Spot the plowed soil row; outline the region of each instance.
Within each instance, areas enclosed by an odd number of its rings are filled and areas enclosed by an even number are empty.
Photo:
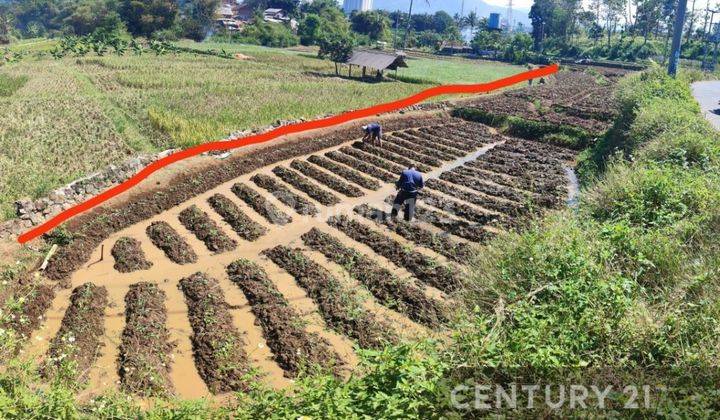
[[[313,199],[326,206],[332,206],[341,202],[340,198],[329,192],[324,190],[305,177],[296,172],[282,166],[278,166],[273,169],[274,174],[287,183],[304,192]]]
[[[552,207],[557,204],[555,197],[549,196],[550,197],[541,196],[537,194],[520,190],[516,190],[508,187],[500,186],[481,180],[472,176],[461,168],[440,175],[440,179],[445,181],[452,182],[483,193],[487,195],[498,197],[521,204],[529,202],[538,205]]]
[[[81,383],[86,380],[90,369],[99,355],[102,343],[101,339],[104,333],[104,322],[105,310],[108,304],[108,298],[107,289],[103,286],[98,287],[92,283],[86,283],[74,289],[70,297],[70,304],[65,313],[59,330],[51,342],[46,362],[43,367],[43,374],[47,379],[60,374],[67,380]]]
[[[527,178],[533,178],[536,180],[544,182],[565,183],[564,179],[553,174],[530,172],[525,171],[521,165],[507,165],[495,163],[488,159],[480,159],[475,161],[466,163],[464,166],[471,168],[475,168],[518,177]]]
[[[459,273],[416,251],[409,250],[401,244],[381,233],[345,216],[329,218],[328,224],[334,227],[353,239],[368,246],[379,255],[383,256],[395,264],[405,268],[421,281],[438,289],[447,292],[457,291],[461,284]]]
[[[380,189],[380,183],[375,180],[365,176],[357,171],[336,163],[324,157],[317,155],[313,155],[308,158],[308,161],[342,177],[342,178],[352,182],[365,188],[374,191]]]
[[[567,162],[573,161],[576,157],[576,153],[567,149],[549,144],[512,138],[507,138],[505,144],[500,146],[499,151],[504,149],[525,154],[531,154],[541,156],[550,156],[561,160]]]
[[[166,210],[179,205],[196,196],[231,180],[265,166],[295,157],[318,152],[325,149],[337,146],[357,136],[358,126],[351,125],[323,134],[309,133],[296,139],[260,148],[233,157],[215,165],[175,177],[169,186],[135,194],[122,204],[97,209],[91,213],[76,218],[67,223],[66,228],[75,235],[75,240],[69,245],[62,247],[51,259],[45,273],[48,278],[55,280],[63,280],[88,261],[98,245],[112,234],[132,225],[148,219]],[[445,114],[436,116],[424,116],[420,119],[406,116],[388,118],[383,121],[383,125],[387,132],[430,124],[438,124],[447,123],[448,118]]]
[[[460,129],[452,126],[448,126],[447,130],[441,130],[442,135],[455,139],[456,141],[474,144],[479,144],[481,147],[491,143],[497,142],[503,140],[499,135],[491,133],[488,129],[477,130],[473,130],[471,126],[463,126],[467,129]]]
[[[418,152],[426,156],[434,156],[443,161],[448,162],[455,160],[458,157],[454,154],[445,153],[443,145],[429,145],[417,139],[411,142],[392,135],[389,135],[385,137],[384,141],[398,147]]]
[[[408,132],[398,132],[388,138],[392,141],[399,139],[398,144],[408,147],[413,144],[417,144],[421,145],[427,149],[432,150],[436,153],[440,153],[441,158],[446,161],[451,161],[462,157],[467,153],[457,149],[454,147],[450,147],[440,142],[427,140],[418,136],[414,136]]]
[[[487,195],[501,198],[512,201],[518,204],[523,204],[532,200],[531,194],[524,195],[520,192],[486,183],[478,179],[463,175],[462,171],[459,167],[458,169],[444,173],[440,177],[441,180],[452,183],[481,192]]]
[[[423,154],[419,147],[415,147],[412,149],[408,149],[390,142],[383,142],[383,147],[380,149],[363,142],[357,142],[354,146],[360,149],[363,144],[370,148],[363,150],[375,152],[383,151],[390,156],[397,156],[403,159],[405,159],[417,165],[425,165],[422,170],[428,172],[433,168],[439,167],[443,164],[440,160],[434,157]]]
[[[224,232],[220,228],[209,216],[206,212],[202,211],[199,207],[192,205],[181,212],[179,216],[179,221],[201,241],[202,241],[211,252],[220,253],[231,251],[237,248],[237,241],[231,238]]]
[[[567,188],[565,184],[552,181],[539,181],[534,179],[530,179],[474,168],[465,165],[461,173],[465,173],[481,179],[485,179],[496,184],[532,193],[553,195],[553,196],[565,194]]]
[[[460,150],[466,153],[482,147],[486,144],[477,138],[461,138],[451,132],[449,127],[438,126],[433,128],[423,128],[415,130],[411,130],[410,133],[419,137],[424,138],[430,141],[437,141]]]
[[[453,241],[446,235],[433,233],[421,227],[414,223],[409,223],[399,219],[393,221],[388,213],[365,204],[354,208],[355,213],[379,224],[383,224],[389,229],[409,241],[432,250],[458,263],[464,264],[468,263],[473,252],[470,244]]]
[[[529,153],[525,153],[517,151],[513,151],[505,149],[493,150],[491,151],[493,155],[504,159],[515,160],[519,162],[525,162],[531,165],[535,165],[538,167],[544,167],[557,173],[563,172],[564,174],[562,161],[554,157],[537,155]]]
[[[446,198],[429,190],[424,190],[421,194],[421,201],[445,212],[477,224],[485,225],[493,222],[501,217],[497,214],[487,213],[479,210],[462,202]]]
[[[267,229],[251,219],[231,200],[227,197],[221,194],[215,194],[207,200],[210,205],[223,219],[227,223],[228,223],[237,234],[244,239],[252,242],[258,239],[267,233]]]
[[[293,378],[304,371],[320,368],[339,374],[343,362],[328,342],[316,334],[308,332],[301,323],[301,315],[291,308],[288,302],[260,266],[248,260],[238,260],[229,266],[227,270],[230,280],[236,284],[242,291],[252,307],[252,311],[262,328],[264,336],[268,346],[272,351],[275,360],[285,372],[286,376]]]
[[[352,277],[365,286],[382,305],[406,315],[411,319],[422,324],[435,328],[447,321],[444,305],[434,299],[427,297],[422,290],[407,280],[401,279],[395,276],[388,270],[378,266],[377,262],[351,248],[347,247],[330,235],[314,228],[302,236],[304,243],[310,248],[321,253],[330,260],[344,267]]]
[[[236,183],[231,189],[234,194],[259,214],[271,223],[279,225],[285,225],[292,222],[292,218],[279,209],[261,195],[244,184],[240,183]]]
[[[169,259],[178,264],[184,264],[195,263],[197,260],[197,255],[187,242],[167,223],[163,221],[156,221],[147,227],[146,232],[152,243],[164,252]]]
[[[507,215],[512,217],[503,218],[503,220],[509,220],[513,217],[518,217],[526,213],[527,209],[523,206],[516,203],[502,200],[498,200],[492,197],[471,192],[459,188],[453,184],[436,179],[427,180],[426,187],[433,189],[454,197],[464,200],[481,207]]]
[[[406,169],[408,165],[412,163],[410,160],[397,156],[382,149],[375,148],[368,144],[357,142],[351,147],[343,147],[340,151],[357,159],[371,164],[393,174],[393,179],[397,179],[399,173]],[[393,158],[398,159],[397,161],[389,160]],[[423,169],[431,169],[424,166]]]
[[[170,355],[174,350],[176,344],[170,342],[170,335],[166,326],[167,316],[165,305],[166,294],[153,283],[136,283],[131,286],[125,298],[126,308],[126,324],[122,334],[122,339],[119,349],[119,373],[122,387],[125,391],[143,396],[167,396],[173,393],[172,384],[169,376],[172,362]]]
[[[416,165],[421,172],[430,172],[433,168],[422,163],[416,163],[408,157],[391,152],[384,142],[383,148],[376,147],[364,142],[357,142],[353,144],[353,149],[347,150],[343,147],[342,151],[359,159],[363,159],[375,165],[391,172],[398,174],[411,165]]]
[[[114,268],[121,273],[127,273],[135,271],[144,270],[151,268],[153,264],[147,260],[141,246],[141,242],[136,239],[128,237],[124,237],[117,240],[112,249],[111,254],[115,261]]]
[[[389,172],[367,163],[352,156],[335,151],[331,152],[328,152],[325,156],[335,161],[346,165],[385,182],[394,182],[397,177]]]
[[[504,165],[515,165],[524,167],[529,172],[552,174],[561,176],[565,175],[562,167],[555,165],[540,164],[532,162],[526,159],[510,157],[501,152],[494,152],[490,151],[486,157],[487,160],[494,163]]]
[[[476,142],[459,141],[449,136],[444,137],[438,133],[426,129],[424,130],[410,130],[402,133],[404,137],[409,140],[416,139],[422,139],[432,144],[434,143],[442,146],[449,150],[457,151],[462,156],[483,146],[480,142],[474,143]]]
[[[364,196],[364,193],[358,188],[349,184],[341,179],[320,170],[306,161],[294,160],[291,164],[291,168],[292,168],[311,178],[312,178],[333,190],[346,196],[355,198]]]
[[[276,264],[293,276],[297,282],[317,305],[321,315],[328,326],[339,333],[354,339],[361,348],[380,348],[388,343],[396,340],[391,327],[380,320],[372,313],[364,308],[355,292],[342,285],[328,270],[307,258],[301,251],[292,249],[285,246],[280,246],[262,252]]]
[[[250,373],[250,364],[244,348],[244,341],[241,335],[235,328],[223,293],[217,280],[209,277],[202,273],[197,273],[180,281],[179,286],[184,293],[188,310],[188,314],[193,333],[191,338],[195,363],[199,373],[211,392],[216,393],[248,390],[252,380]]]
[[[271,193],[279,201],[289,207],[294,209],[298,214],[305,215],[315,215],[319,212],[316,206],[309,200],[295,193],[274,178],[270,176],[262,174],[256,174],[251,179],[257,186]]]
[[[415,213],[417,219],[437,227],[449,233],[464,239],[479,243],[484,243],[492,236],[490,232],[484,229],[482,225],[448,217],[441,213],[421,205],[417,205]],[[393,204],[394,195],[386,198],[386,203]]]

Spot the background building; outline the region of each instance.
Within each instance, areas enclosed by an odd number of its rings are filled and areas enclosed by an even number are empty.
[[[373,9],[373,0],[344,0],[343,9],[346,14],[350,14],[354,11],[369,11]]]

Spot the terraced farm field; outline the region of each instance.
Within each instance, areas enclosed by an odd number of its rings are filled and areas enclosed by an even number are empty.
[[[32,343],[27,352],[44,360],[44,374],[51,375],[67,361],[76,361],[75,378],[89,381],[88,393],[115,387],[140,395],[178,395],[187,398],[245,390],[258,379],[276,387],[288,387],[299,373],[318,365],[341,376],[349,374],[357,363],[355,347],[377,349],[388,343],[425,336],[442,336],[453,313],[453,294],[463,291],[464,266],[472,257],[476,246],[487,243],[504,230],[520,229],[524,220],[545,210],[565,206],[576,192],[573,180],[574,150],[503,134],[497,129],[435,111],[390,117],[385,124],[388,134],[381,149],[357,141],[358,124],[307,140],[263,150],[219,164],[217,168],[184,177],[168,190],[142,195],[115,209],[102,210],[69,226],[79,236],[50,260],[44,284],[63,284],[67,287],[33,295],[23,332]],[[388,214],[398,173],[412,162],[425,174],[427,185],[419,202],[416,222],[391,221]],[[603,115],[589,113],[572,117],[603,125]],[[516,96],[523,104],[507,115],[522,115],[530,100]],[[531,96],[543,92],[542,88],[521,90]],[[556,84],[578,75],[563,73]],[[505,96],[490,96],[483,100],[496,101]]]

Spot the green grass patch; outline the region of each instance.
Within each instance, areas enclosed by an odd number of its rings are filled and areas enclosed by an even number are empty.
[[[28,80],[28,76],[18,76],[16,77],[0,73],[0,97],[9,97],[13,95],[18,90],[23,87]]]

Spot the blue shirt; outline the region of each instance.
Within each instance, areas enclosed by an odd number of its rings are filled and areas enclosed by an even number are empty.
[[[378,123],[372,123],[367,126],[366,132],[374,134],[378,136],[382,136],[382,128],[380,124]]]
[[[417,193],[418,190],[424,188],[424,182],[421,173],[414,169],[407,169],[402,172],[399,180],[396,184],[397,188],[402,190],[408,193]]]

